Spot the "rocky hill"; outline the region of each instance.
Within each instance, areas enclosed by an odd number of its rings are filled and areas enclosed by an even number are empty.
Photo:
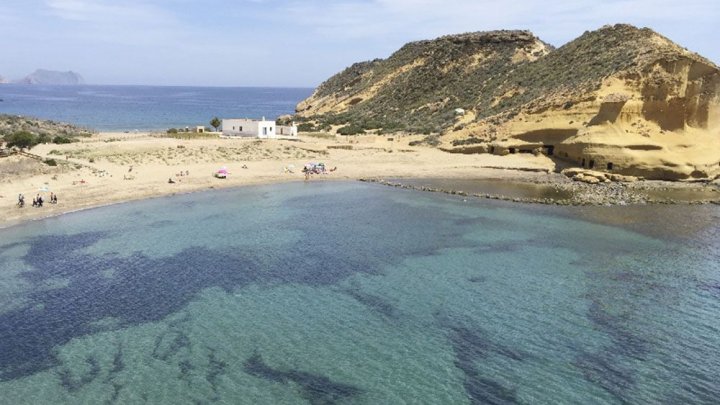
[[[77,73],[71,71],[63,72],[39,69],[24,78],[17,81],[17,83],[26,84],[57,85],[74,85],[83,84],[84,82],[83,78]]]
[[[710,61],[681,47],[651,30],[616,24],[588,33],[555,50],[527,31],[500,31],[457,35],[408,44],[387,59],[356,64],[325,82],[310,97],[297,106],[297,120],[310,120],[318,126],[351,125],[359,130],[406,131],[438,134],[443,148],[456,152],[486,152],[503,154],[521,152],[546,153],[578,166],[652,178],[675,179],[713,178],[720,175],[720,69]]]
[[[42,120],[34,118],[15,115],[0,114],[0,149],[8,138],[19,133],[27,133],[32,140],[33,144],[54,142],[55,143],[64,143],[73,142],[82,137],[87,137],[92,135],[93,131],[88,129],[65,123],[48,120]]]
[[[453,124],[455,108],[471,108],[486,99],[488,87],[492,87],[518,67],[545,55],[552,50],[551,46],[543,42],[527,31],[494,31],[447,36],[430,41],[420,41],[407,44],[387,59],[355,64],[322,84],[310,98],[300,103],[297,108],[298,115],[304,117],[320,117],[320,122],[333,124],[352,123],[366,129],[382,128],[387,132],[398,130],[408,130],[416,132],[437,132]]]

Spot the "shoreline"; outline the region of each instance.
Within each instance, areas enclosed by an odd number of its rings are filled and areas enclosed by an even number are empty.
[[[80,142],[62,145],[42,144],[30,150],[39,160],[17,155],[0,159],[0,228],[7,228],[29,221],[115,204],[208,190],[300,181],[305,180],[301,169],[307,161],[324,162],[328,168],[338,168],[325,174],[313,175],[312,181],[366,181],[399,187],[515,202],[563,205],[616,205],[657,203],[651,200],[632,197],[644,188],[656,190],[669,185],[646,182],[591,185],[573,181],[556,172],[555,162],[544,156],[520,155],[507,156],[450,154],[430,147],[407,145],[416,137],[408,136],[393,139],[371,136],[321,138],[304,135],[295,140],[219,139],[212,138],[182,139],[170,138],[157,133],[113,133],[99,133]],[[35,194],[41,194],[47,202],[50,191],[58,195],[58,204],[44,204],[42,208],[32,208],[31,202]],[[716,181],[706,187],[715,203],[720,203],[720,184]],[[495,187],[501,183],[506,189],[492,191],[468,189],[467,183]],[[547,198],[550,191],[574,194],[575,200]],[[225,166],[230,173],[227,179],[216,179],[211,174]],[[675,184],[671,187],[684,190],[701,189],[696,184]],[[15,206],[20,193],[25,195],[26,207]],[[55,159],[58,166],[48,166],[40,161],[46,159]],[[530,195],[513,195],[512,188],[523,190]]]
[[[122,204],[150,200],[170,197],[178,195],[186,195],[214,190],[233,189],[238,188],[238,189],[251,186],[259,186],[276,184],[291,183],[297,182],[297,180],[278,180],[274,181],[251,183],[221,187],[215,187],[201,188],[179,192],[173,192],[155,195],[140,196],[136,198],[113,200],[109,200],[103,203],[99,203],[95,205],[81,206],[70,206],[67,210],[61,209],[54,210],[46,215],[27,215],[20,218],[11,219],[0,221],[0,229],[8,229],[25,223],[58,217],[64,215]],[[27,206],[21,209],[39,209]],[[330,181],[342,181],[345,179],[336,179]],[[47,207],[44,204],[42,208]]]
[[[379,178],[361,178],[356,179],[346,178],[325,178],[309,180],[312,182],[341,182],[339,181],[373,183],[389,187],[425,192],[441,193],[479,199],[488,199],[515,203],[563,206],[631,206],[656,205],[704,205],[711,204],[720,205],[720,190],[716,199],[710,200],[694,200],[686,201],[649,199],[639,203],[620,204],[611,202],[603,203],[591,202],[581,199],[560,199],[525,197],[510,196],[496,193],[469,192],[461,190],[456,187],[441,188],[409,184],[413,182],[420,182],[430,179],[420,177],[396,179],[392,181]],[[21,209],[36,210],[31,214],[23,215],[19,217],[0,221],[0,229],[6,229],[29,222],[51,218],[73,213],[121,204],[154,199],[205,192],[213,190],[236,189],[252,186],[259,186],[289,183],[296,183],[305,180],[300,178],[269,178],[240,184],[221,184],[178,191],[169,191],[158,194],[152,194],[140,195],[128,198],[112,199],[89,205],[70,205],[65,209],[58,207],[49,212],[44,212],[39,208],[25,206]],[[511,187],[517,187],[523,184],[538,184],[531,181],[519,179],[508,182],[500,178],[487,178],[483,179],[472,179],[479,181],[503,181]],[[652,189],[662,187],[662,185],[655,186],[642,182],[638,186]],[[452,184],[457,179],[447,178],[442,179],[432,178]],[[541,183],[547,186],[562,184],[558,183]],[[508,169],[502,169],[508,171],[523,172],[518,170]],[[588,188],[598,188],[596,184]],[[572,185],[576,183],[565,183]]]

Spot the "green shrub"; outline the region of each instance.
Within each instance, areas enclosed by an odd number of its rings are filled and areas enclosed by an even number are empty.
[[[171,128],[167,130],[167,133],[170,134],[176,134],[178,133],[178,129],[174,128]]]
[[[430,146],[436,147],[439,146],[441,142],[438,135],[430,135],[425,138],[425,143],[429,145]]]
[[[45,144],[51,142],[52,138],[47,134],[41,134],[37,136],[37,143],[40,144],[40,143]]]
[[[4,137],[6,143],[8,147],[28,148],[29,149],[38,144],[38,137],[26,131],[20,131],[11,134]]]
[[[74,141],[70,138],[65,136],[56,136],[52,139],[52,143],[57,144],[66,144],[71,143]]]
[[[438,135],[431,135],[427,136],[423,139],[409,142],[409,146],[417,146],[425,144],[430,146],[435,147],[439,146],[441,142]]]
[[[478,138],[474,136],[470,136],[469,138],[463,139],[457,139],[453,141],[452,140],[452,145],[455,146],[470,145],[482,143],[484,142],[483,140]]]
[[[352,135],[365,134],[365,133],[364,129],[360,126],[354,124],[351,124],[338,128],[336,132],[341,135]]]
[[[43,162],[49,166],[57,166],[57,163],[55,159],[47,159]]]
[[[306,122],[298,125],[298,132],[314,132],[315,130],[315,126],[311,123]]]

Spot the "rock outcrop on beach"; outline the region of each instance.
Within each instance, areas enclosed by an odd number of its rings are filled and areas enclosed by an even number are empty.
[[[356,64],[325,82],[309,98],[298,105],[296,119],[310,121],[315,127],[350,126],[357,131],[395,132],[402,131],[431,134],[433,141],[445,150],[463,153],[547,153],[571,165],[652,179],[706,179],[720,176],[720,68],[710,61],[681,47],[656,32],[627,25],[616,25],[589,32],[555,50],[527,31],[500,31],[457,35],[408,44],[387,59]]]
[[[77,73],[70,71],[64,72],[39,69],[24,78],[17,81],[17,83],[24,84],[56,85],[76,85],[83,84],[84,82],[83,78]]]

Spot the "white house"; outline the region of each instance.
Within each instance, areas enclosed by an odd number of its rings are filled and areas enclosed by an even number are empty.
[[[228,137],[253,137],[265,139],[267,138],[288,137],[297,137],[297,127],[294,123],[290,126],[280,126],[276,125],[275,121],[266,120],[264,116],[261,120],[245,119],[222,119],[222,135]]]

